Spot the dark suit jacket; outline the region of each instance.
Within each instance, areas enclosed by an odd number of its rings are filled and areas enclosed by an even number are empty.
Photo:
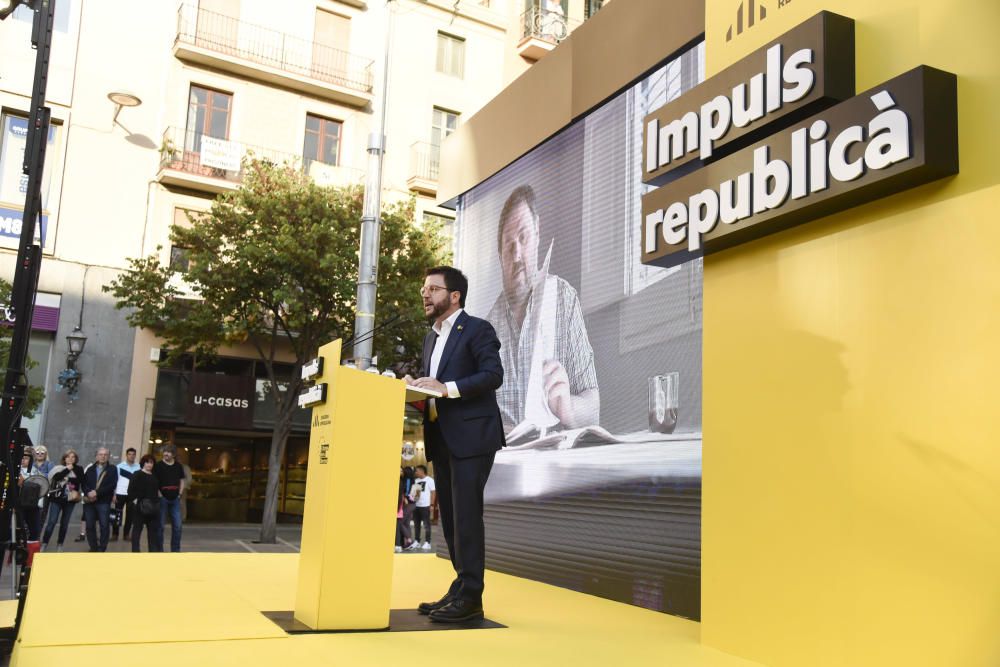
[[[106,472],[102,480],[98,474],[96,464],[90,464],[86,469],[84,473],[81,492],[85,495],[92,490],[97,492],[97,502],[108,503],[114,498],[118,477],[118,472],[117,467],[109,462],[106,466]],[[100,481],[100,485],[98,488],[98,481]]]
[[[497,451],[505,445],[501,417],[495,393],[503,382],[503,369],[499,355],[500,343],[493,326],[486,320],[470,316],[464,310],[457,319],[448,337],[438,368],[436,379],[443,382],[455,381],[461,398],[437,398],[438,423],[450,454],[459,458],[482,455]],[[430,361],[437,335],[431,330],[423,342],[423,370],[425,376],[429,376]],[[431,460],[445,452],[437,451],[440,445],[427,440],[427,458]],[[428,418],[425,407],[425,427]]]

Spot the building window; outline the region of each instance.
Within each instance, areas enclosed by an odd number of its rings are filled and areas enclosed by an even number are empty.
[[[26,150],[29,120],[26,116],[4,113],[0,118],[0,247],[18,247],[24,202],[28,186],[28,177],[22,170]],[[48,224],[56,212],[52,209],[57,206],[59,193],[59,176],[61,172],[61,152],[58,147],[62,129],[60,124],[52,123],[49,129],[46,163],[41,189],[42,205],[42,223],[36,227],[36,237],[44,247],[51,236]]]
[[[232,94],[203,87],[192,84],[190,90],[189,105],[185,141],[185,150],[197,153],[201,152],[201,136],[207,136],[228,141],[232,108]]]
[[[460,78],[464,76],[465,39],[441,32],[437,33],[437,52],[436,71]]]
[[[56,32],[67,33],[69,28],[72,0],[62,0],[56,2],[53,29]],[[13,18],[28,23],[33,23],[35,12],[29,7],[25,5],[21,5],[13,13]]]
[[[459,116],[460,114],[435,107],[432,114],[431,145],[439,151],[441,145],[444,139],[453,133],[457,128]]]
[[[185,247],[172,245],[171,244],[169,267],[171,271],[179,273],[187,273],[189,266],[189,249]]]
[[[339,153],[342,122],[307,113],[306,121],[303,152],[304,162],[307,168],[312,161],[316,161],[330,165],[337,165],[339,161]]]

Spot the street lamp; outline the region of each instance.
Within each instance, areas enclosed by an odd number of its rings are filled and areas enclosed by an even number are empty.
[[[76,367],[76,363],[86,344],[87,338],[78,324],[66,338],[68,344],[67,367],[59,373],[57,384],[57,391],[65,389],[70,401],[75,400],[82,375]]]
[[[83,351],[87,340],[87,336],[82,331],[80,326],[76,326],[72,332],[66,336],[69,350],[68,358],[68,362],[70,361],[74,364],[77,359]]]
[[[108,99],[113,102],[116,106],[113,118],[113,123],[117,121],[118,116],[123,107],[136,107],[142,104],[141,99],[132,93],[121,91],[116,91],[107,94]],[[6,0],[0,0],[1,3]]]

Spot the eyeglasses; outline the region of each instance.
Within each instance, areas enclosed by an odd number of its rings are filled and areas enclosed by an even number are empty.
[[[419,291],[422,296],[428,296],[432,295],[435,291],[439,290],[443,290],[447,291],[448,288],[446,287],[434,285],[428,286],[422,286]]]

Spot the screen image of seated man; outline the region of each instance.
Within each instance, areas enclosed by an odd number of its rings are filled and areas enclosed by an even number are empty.
[[[575,428],[599,424],[600,401],[593,351],[589,341],[577,292],[566,280],[554,275],[542,275],[539,265],[539,223],[535,193],[529,185],[522,185],[513,190],[503,206],[498,226],[498,250],[501,267],[503,288],[487,317],[494,327],[501,342],[500,353],[506,379],[497,394],[505,431],[509,432],[525,420],[525,405],[536,346],[535,337],[540,328],[530,325],[542,318],[549,323],[554,333],[546,349],[551,350],[542,363],[542,392],[550,411],[558,420],[557,428]],[[537,293],[542,285],[547,293],[543,300]],[[553,312],[536,312],[544,307]]]

